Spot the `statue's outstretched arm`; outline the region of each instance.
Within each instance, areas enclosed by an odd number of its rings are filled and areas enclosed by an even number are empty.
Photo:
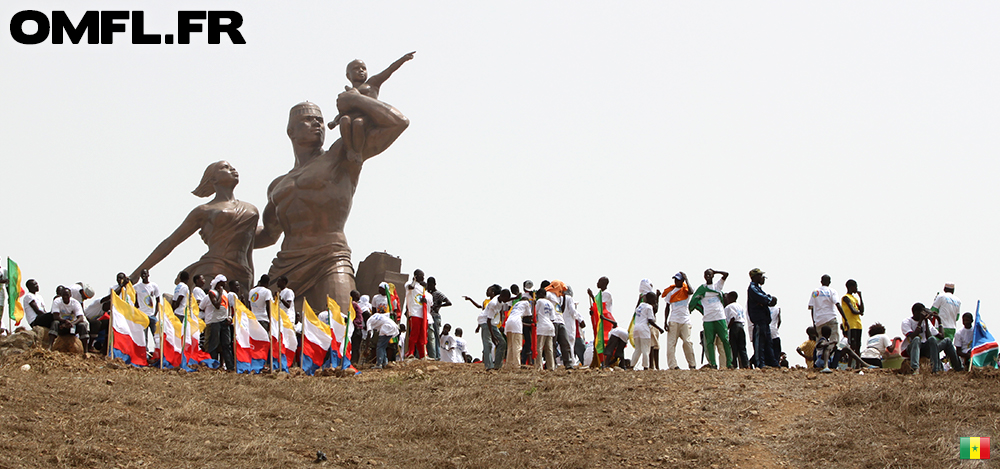
[[[130,278],[134,284],[139,278],[140,272],[144,269],[150,269],[156,265],[172,252],[173,249],[192,235],[202,226],[205,210],[201,205],[192,210],[179,227],[163,241],[159,244],[140,266],[135,269]]]
[[[365,82],[374,87],[380,87],[394,72],[400,68],[402,64],[414,58],[415,51],[405,54],[405,55],[393,63],[383,71],[376,75],[369,77],[369,79]]]
[[[392,106],[378,100],[360,94],[356,92],[344,92],[337,97],[338,108],[345,114],[355,110],[366,116],[368,129],[363,148],[361,154],[366,159],[378,155],[390,146],[409,125],[408,119]]]
[[[262,217],[263,226],[258,227],[253,247],[255,249],[266,247],[275,244],[282,233],[282,229],[278,221],[274,204],[269,201],[264,210]]]

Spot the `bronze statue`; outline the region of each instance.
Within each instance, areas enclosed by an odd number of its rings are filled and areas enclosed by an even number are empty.
[[[327,151],[323,150],[326,128],[320,108],[309,101],[298,104],[290,109],[287,133],[292,143],[295,159],[293,168],[286,174],[275,179],[268,188],[268,202],[263,213],[263,228],[257,235],[255,247],[259,248],[273,245],[284,232],[281,248],[268,271],[272,279],[282,275],[289,279],[289,285],[296,293],[296,308],[300,311],[303,298],[316,308],[323,308],[328,294],[346,309],[349,304],[350,292],[355,286],[354,273],[344,229],[351,207],[363,161],[379,154],[389,147],[408,126],[409,121],[394,107],[361,93],[356,87],[337,96],[338,109],[346,116],[364,116],[361,127],[351,129],[351,133],[358,132],[362,138],[354,139],[357,152],[356,157],[350,157],[343,138],[335,141]]]
[[[186,268],[192,279],[200,274],[210,279],[221,273],[228,278],[238,280],[244,285],[253,285],[252,251],[258,226],[259,214],[257,208],[251,204],[234,198],[234,188],[239,182],[238,172],[226,161],[219,161],[208,165],[199,185],[192,193],[199,197],[207,197],[215,193],[215,197],[212,201],[194,208],[176,230],[156,247],[143,263],[134,271],[131,277],[134,283],[142,270],[152,268],[166,257],[173,249],[200,229],[200,234],[209,251],[198,261]]]
[[[414,58],[415,51],[405,55],[393,63],[382,72],[374,76],[368,77],[366,64],[358,58],[347,65],[346,75],[351,84],[345,87],[345,91],[357,90],[363,95],[378,100],[382,84],[404,63]],[[347,113],[344,109],[338,108],[339,113],[336,118],[329,122],[328,127],[332,130],[336,125],[341,125],[341,139],[346,149],[348,158],[360,162],[361,149],[364,145],[364,132],[365,124],[363,115]]]

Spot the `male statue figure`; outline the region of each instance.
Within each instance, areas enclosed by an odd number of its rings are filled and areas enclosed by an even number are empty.
[[[350,293],[355,287],[354,271],[344,229],[351,207],[363,161],[379,154],[389,147],[408,126],[409,120],[392,106],[352,90],[339,94],[337,101],[338,109],[366,116],[364,143],[359,161],[347,157],[347,150],[339,138],[324,152],[323,147],[326,128],[319,106],[309,102],[298,103],[290,111],[287,132],[293,146],[295,162],[290,172],[275,179],[268,188],[268,201],[263,213],[263,226],[255,241],[255,248],[270,246],[284,233],[282,245],[269,271],[270,278],[287,277],[289,287],[296,292],[296,310],[301,312],[301,303],[304,298],[315,308],[325,308],[328,293],[346,311],[350,304]]]

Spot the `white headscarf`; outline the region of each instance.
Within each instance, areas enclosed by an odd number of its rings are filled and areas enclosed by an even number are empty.
[[[359,300],[359,305],[362,312],[371,312],[372,307],[370,301],[370,297],[367,295],[362,295]]]
[[[227,282],[227,278],[223,275],[222,274],[218,274],[211,282],[210,287],[211,290],[215,290],[218,283],[221,282]]]
[[[656,292],[650,280],[645,278],[641,280],[639,288],[640,295],[644,295],[650,292]]]

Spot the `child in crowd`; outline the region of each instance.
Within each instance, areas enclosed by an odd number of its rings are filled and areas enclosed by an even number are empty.
[[[815,350],[817,343],[817,335],[815,327],[811,326],[806,329],[808,340],[802,343],[795,351],[806,360],[807,368],[813,368],[815,355]]]

